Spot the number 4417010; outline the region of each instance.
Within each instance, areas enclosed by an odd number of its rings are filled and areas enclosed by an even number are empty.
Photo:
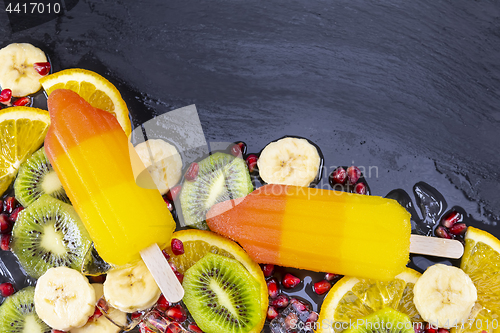
[[[60,3],[47,3],[47,4],[39,2],[32,2],[30,3],[9,3],[6,8],[6,12],[10,13],[29,14],[49,14],[53,13],[57,14],[61,12],[61,7]]]

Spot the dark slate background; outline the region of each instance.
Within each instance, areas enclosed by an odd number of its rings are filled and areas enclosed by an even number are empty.
[[[478,226],[500,236],[500,173],[500,25],[500,2],[463,0],[449,1],[386,1],[282,0],[254,1],[230,0],[136,1],[62,1],[64,15],[23,15],[0,12],[1,46],[14,42],[31,42],[49,53],[55,69],[81,67],[96,70],[117,85],[128,104],[136,126],[159,113],[195,103],[208,141],[246,141],[250,152],[258,152],[270,141],[285,135],[296,135],[309,138],[321,147],[329,171],[335,166],[354,164],[379,170],[367,178],[373,194],[384,195],[394,188],[402,188],[411,193],[413,185],[420,181],[427,182],[443,194],[450,207],[460,205],[478,221]],[[324,177],[322,187],[328,187]]]

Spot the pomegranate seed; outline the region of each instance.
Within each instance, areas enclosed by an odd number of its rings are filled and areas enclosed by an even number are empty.
[[[23,97],[18,99],[12,104],[15,106],[25,106],[31,103],[31,99],[28,97]]]
[[[279,290],[278,285],[276,279],[273,278],[269,280],[268,279],[267,284],[269,297],[273,298],[273,299],[277,297],[279,292]]]
[[[363,183],[357,183],[355,186],[355,193],[359,194],[364,195],[367,193],[367,188],[365,184]]]
[[[3,89],[0,94],[0,103],[2,103],[8,105],[9,105],[12,97],[12,93],[11,89]]]
[[[16,207],[10,215],[9,218],[10,221],[14,223],[17,219],[18,215],[24,208],[25,207],[17,207],[17,209]]]
[[[164,312],[169,308],[171,307],[171,305],[169,301],[167,300],[166,299],[163,294],[162,294],[158,300],[156,306],[158,309]]]
[[[199,171],[199,167],[198,163],[194,162],[189,166],[189,167],[185,174],[185,179],[188,181],[194,181],[197,177]]]
[[[57,329],[53,329],[52,328],[51,333],[68,333],[66,331],[56,330]]]
[[[177,271],[175,272],[174,273],[178,279],[181,284],[182,284],[184,276],[183,274]]]
[[[106,313],[108,312],[109,308],[109,306],[105,299],[101,298],[100,298],[97,303],[97,306],[100,310],[105,312]]]
[[[41,76],[45,76],[46,75],[50,72],[51,66],[49,62],[39,62],[33,64],[34,68]]]
[[[248,165],[249,172],[254,172],[255,168],[256,169],[258,158],[256,155],[252,154],[250,154],[246,159],[247,167]]]
[[[433,326],[432,324],[428,323],[425,327],[425,332],[428,333],[437,333],[437,327]]]
[[[444,216],[441,220],[441,225],[442,225],[447,228],[451,228],[452,226],[458,222],[462,221],[462,214],[458,213],[460,212],[452,211]]]
[[[203,332],[195,323],[191,323],[188,325],[188,329],[195,333],[203,333]]]
[[[168,193],[167,194],[167,198],[172,201],[175,201],[182,188],[181,184],[170,189]]]
[[[169,264],[171,268],[174,272],[177,272],[177,269],[174,263],[173,262],[169,262]]]
[[[99,308],[96,307],[94,313],[88,320],[89,321],[94,321],[98,319],[98,318],[102,316],[102,313]]]
[[[425,331],[425,327],[424,323],[420,322],[415,322],[413,326],[415,327],[413,327],[414,329],[414,333],[423,333]]]
[[[283,278],[282,283],[285,288],[291,288],[289,289],[296,287],[301,281],[299,278],[289,273],[287,273]]]
[[[9,234],[3,234],[1,235],[0,236],[0,249],[4,251],[9,251],[10,249],[10,245],[11,235]]]
[[[174,207],[171,201],[165,197],[164,198],[163,197],[164,201],[167,205],[168,210],[171,212],[174,210]]]
[[[187,318],[186,311],[178,304],[168,309],[166,313],[168,318],[177,322],[184,322]]]
[[[301,301],[295,298],[291,298],[290,301],[290,302],[294,307],[297,311],[302,312],[309,311],[309,305],[308,305]]]
[[[449,333],[449,330],[445,328],[439,328],[437,331],[437,333]]]
[[[2,213],[4,209],[4,207],[3,200],[0,200],[0,213]]]
[[[171,259],[170,258],[170,255],[165,251],[167,250],[163,250],[162,252],[164,256],[166,259],[167,260]]]
[[[171,241],[171,248],[174,255],[179,255],[184,254],[184,250],[183,243],[182,241],[176,238],[173,238]]]
[[[14,209],[17,204],[17,200],[13,197],[9,197],[4,200],[4,211],[10,214],[12,213]]]
[[[275,307],[271,306],[269,306],[267,312],[267,319],[270,321],[274,319],[278,316],[278,313]]]
[[[154,333],[154,331],[152,329],[148,328],[144,322],[140,322],[139,324],[139,328],[141,333]]]
[[[452,237],[446,228],[442,226],[438,226],[435,230],[435,233],[438,237],[447,239],[451,239]]]
[[[173,322],[169,324],[165,332],[166,333],[181,333],[186,331],[177,323]]]
[[[326,273],[325,275],[325,279],[330,282],[338,278],[339,276],[340,278],[340,275],[332,273]]]
[[[285,327],[287,330],[290,329],[296,328],[299,319],[298,316],[294,313],[290,313],[286,316],[285,321]]]
[[[270,305],[274,306],[274,307],[279,309],[287,307],[289,303],[289,300],[287,296],[283,294],[280,294],[274,299],[270,301]]]
[[[465,223],[461,222],[462,223],[457,223],[452,226],[449,230],[450,233],[454,235],[460,235],[464,233],[465,233],[466,229],[467,229],[467,225]]]
[[[335,184],[345,184],[347,177],[346,171],[343,167],[339,167],[333,171],[330,176],[330,182],[332,186]]]
[[[0,296],[5,297],[11,296],[15,291],[14,286],[10,283],[4,283],[0,284]]]
[[[231,147],[231,154],[236,157],[241,157],[243,153],[244,149],[244,143],[241,142],[236,144]]]
[[[359,179],[361,176],[361,172],[359,168],[355,166],[349,166],[347,170],[347,175],[348,179],[351,184],[355,184]]]
[[[275,268],[273,264],[264,264],[262,268],[264,275],[266,278],[272,276],[272,275],[274,272],[274,268]]]
[[[142,315],[142,313],[138,311],[137,311],[131,314],[131,320],[134,321],[140,319]]]
[[[0,214],[0,234],[9,234],[12,229],[12,224],[9,220],[8,216],[4,214]]]
[[[306,323],[312,323],[317,321],[319,316],[318,313],[317,313],[313,311],[313,313],[312,311],[306,321]]]
[[[313,287],[313,291],[319,295],[323,295],[324,294],[330,290],[331,286],[330,282],[326,280],[324,280],[314,283]]]

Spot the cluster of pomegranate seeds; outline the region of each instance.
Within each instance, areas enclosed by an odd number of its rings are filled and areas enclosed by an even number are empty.
[[[305,302],[295,298],[291,298],[288,306],[280,313],[275,314],[272,309],[268,309],[268,319],[272,318],[269,325],[273,333],[292,332],[301,332],[312,333],[313,331],[314,324],[318,319],[318,314],[311,310],[311,306]]]
[[[5,282],[7,283],[1,283],[0,286],[0,296],[5,297],[11,296],[15,291],[15,289],[12,283],[11,283]]]
[[[362,179],[363,176],[361,171],[358,167],[354,166],[346,167],[337,167],[329,176],[329,182],[332,188],[336,190],[340,190],[364,195],[369,194],[367,185]]]
[[[187,181],[193,181],[197,178],[199,170],[199,164],[195,162],[193,162],[188,168],[184,176]]]
[[[467,229],[467,225],[463,221],[463,215],[459,212],[455,211],[451,211],[446,214],[441,218],[440,223],[435,229],[435,233],[438,237],[448,239],[457,239],[463,242],[464,235]]]
[[[11,234],[13,226],[17,219],[20,212],[24,209],[17,201],[14,197],[8,197],[3,200],[4,201],[0,200],[0,249],[4,251],[10,251],[10,246]]]
[[[286,273],[282,280],[282,285],[286,288],[290,289],[294,288],[300,284],[301,280],[297,277],[289,273]]]
[[[49,62],[39,62],[33,64],[34,69],[42,76],[46,76],[50,72],[51,66]]]

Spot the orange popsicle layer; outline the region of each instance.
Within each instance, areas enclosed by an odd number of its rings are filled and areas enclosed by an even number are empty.
[[[67,90],[56,90],[49,95],[48,106],[51,118],[51,125],[45,140],[45,151],[74,207],[85,225],[100,256],[106,261],[115,265],[123,265],[140,258],[140,251],[155,243],[162,247],[167,245],[175,228],[175,223],[158,190],[140,188],[135,182],[130,160],[128,138],[116,119],[109,113],[93,107],[74,92]]]
[[[243,199],[224,202],[213,207],[207,215],[207,223],[211,230],[228,237],[240,243],[253,259],[257,262],[346,275],[384,280],[390,280],[402,271],[408,262],[411,230],[410,214],[394,200],[373,196],[360,195],[343,192],[282,185],[266,185],[253,192]]]

